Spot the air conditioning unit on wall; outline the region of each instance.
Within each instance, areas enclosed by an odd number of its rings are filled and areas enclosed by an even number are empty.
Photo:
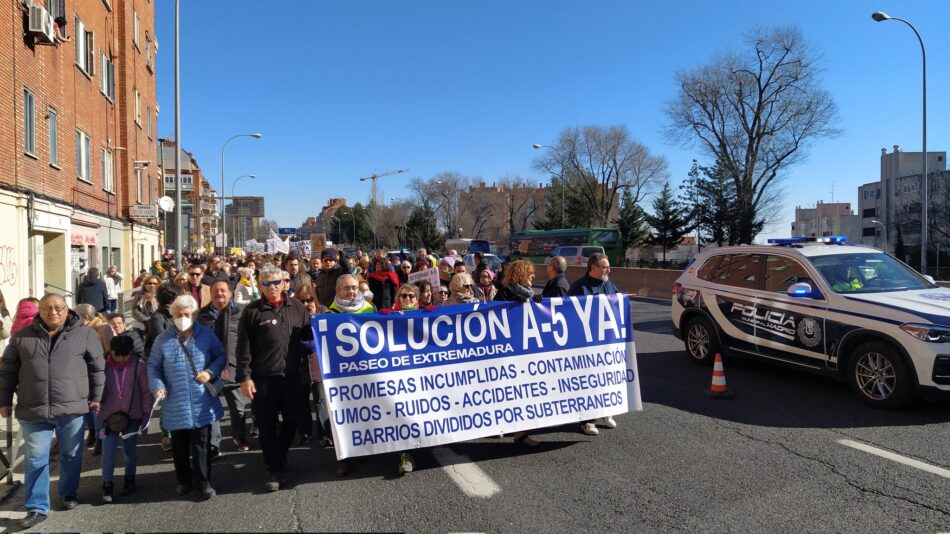
[[[29,9],[29,25],[28,30],[30,34],[33,34],[38,41],[48,43],[55,43],[56,37],[54,27],[54,22],[51,15],[44,7],[33,5]]]

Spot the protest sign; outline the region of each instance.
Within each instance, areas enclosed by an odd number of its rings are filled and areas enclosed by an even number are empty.
[[[438,268],[428,268],[430,269],[421,270],[417,272],[413,272],[408,275],[408,283],[416,283],[422,280],[429,281],[432,286],[437,289],[440,283],[439,279]]]
[[[524,304],[506,302],[442,307],[432,312],[420,311],[385,314],[321,314],[312,320],[317,349],[312,364],[319,364],[338,459],[437,445],[483,437],[583,421],[642,409],[628,296],[620,295],[599,296],[558,298]]]

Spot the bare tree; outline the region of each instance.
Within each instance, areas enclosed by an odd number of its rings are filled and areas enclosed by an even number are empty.
[[[770,29],[757,28],[748,34],[749,54],[722,53],[711,63],[677,75],[679,94],[667,104],[666,113],[670,121],[667,131],[669,137],[688,146],[698,145],[735,183],[739,242],[750,243],[755,236],[756,221],[767,215],[764,204],[774,200],[773,186],[783,178],[786,170],[806,157],[808,148],[815,139],[837,135],[837,109],[829,93],[820,87],[817,79],[819,55],[808,46],[797,29],[789,27]]]
[[[500,188],[507,193],[506,200],[508,235],[521,231],[527,230],[531,222],[541,206],[536,200],[536,192],[539,187],[522,177],[505,177],[498,182]]]
[[[647,147],[632,139],[625,126],[587,126],[582,128],[569,128],[564,130],[552,150],[547,150],[535,163],[535,167],[562,180],[572,194],[582,205],[571,208],[580,214],[571,218],[585,220],[596,226],[607,226],[616,215],[614,208],[618,205],[622,190],[629,189],[635,203],[639,203],[668,179],[667,163],[664,157],[652,155]]]

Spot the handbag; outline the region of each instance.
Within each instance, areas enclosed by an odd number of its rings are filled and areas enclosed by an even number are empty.
[[[128,412],[122,411],[112,413],[104,422],[109,430],[118,434],[120,434],[126,430],[130,422],[130,417]],[[135,387],[138,381],[137,376],[137,370],[139,363],[137,358],[133,374],[133,382],[130,396],[129,407],[129,411],[131,411],[132,404],[134,401]]]
[[[220,393],[224,386],[224,382],[218,375],[212,379],[202,384],[204,387],[212,397],[217,397]],[[197,376],[198,371],[187,347],[182,341],[180,337],[177,337],[178,342],[183,349],[184,350],[186,359],[191,367],[195,376]]]

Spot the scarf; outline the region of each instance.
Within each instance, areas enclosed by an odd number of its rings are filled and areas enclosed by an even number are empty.
[[[376,280],[382,283],[386,282],[387,280],[391,282],[398,287],[400,284],[397,274],[391,271],[381,272],[377,271],[368,274],[366,278]]]
[[[39,314],[38,305],[30,301],[24,301],[18,304],[18,305],[14,321],[10,329],[10,334],[11,336],[24,327],[28,325],[32,322],[33,318]]]
[[[534,295],[534,290],[525,287],[518,283],[513,283],[509,288],[512,292],[514,294],[527,300],[533,299]]]
[[[338,295],[334,299],[335,305],[346,313],[359,313],[365,306],[365,299],[361,293],[357,293],[356,298],[350,300],[341,299]]]

